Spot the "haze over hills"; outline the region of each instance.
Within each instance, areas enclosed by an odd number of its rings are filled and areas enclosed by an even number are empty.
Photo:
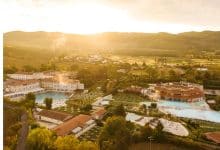
[[[53,48],[69,50],[84,49],[95,49],[120,50],[130,50],[128,49],[147,51],[148,49],[171,50],[220,50],[220,31],[214,31],[192,32],[187,32],[178,34],[160,33],[125,33],[111,32],[89,35],[67,34],[56,32],[24,32],[17,31],[13,32],[9,32],[4,34],[4,46],[23,47],[28,47],[46,49],[55,49]]]
[[[34,65],[46,63],[49,60],[55,56],[65,55],[77,52],[90,52],[94,53],[101,52],[106,52],[116,54],[136,56],[185,56],[185,54],[200,54],[201,51],[212,51],[216,54],[220,54],[220,31],[188,32],[178,34],[160,33],[133,33],[113,32],[109,32],[97,34],[87,35],[72,34],[68,34],[57,32],[29,32],[15,31],[13,32],[9,32],[4,34],[3,38],[4,46],[4,64],[10,66],[22,66],[26,64]]]

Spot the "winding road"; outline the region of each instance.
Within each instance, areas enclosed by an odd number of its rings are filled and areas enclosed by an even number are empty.
[[[25,149],[26,145],[26,141],[29,129],[28,122],[28,115],[26,111],[23,111],[23,113],[21,117],[21,121],[22,125],[21,129],[19,130],[19,134],[17,144],[16,150],[25,150],[26,148]],[[19,107],[13,106],[6,104],[4,104],[4,107],[14,110],[15,109],[20,109]]]

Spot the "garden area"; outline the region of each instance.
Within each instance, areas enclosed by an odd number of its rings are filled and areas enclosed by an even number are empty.
[[[110,104],[114,106],[121,104],[123,104],[127,110],[134,110],[134,109],[139,107],[139,103],[145,101],[151,101],[149,100],[148,99],[137,94],[127,93],[118,93],[114,95],[113,94],[113,99],[114,99]]]
[[[92,108],[91,104],[95,101],[97,97],[99,97],[103,96],[103,93],[100,91],[91,91],[87,93],[75,93],[70,99],[66,101],[66,106],[62,106],[54,109],[60,111],[61,111],[69,113],[73,115],[76,115],[80,113],[89,114]]]
[[[94,142],[97,141],[98,138],[101,130],[101,127],[100,126],[96,126],[94,127],[88,131],[84,133],[84,134],[79,137],[79,140],[83,141],[87,140],[85,141],[90,141]]]
[[[144,101],[148,101],[150,100],[137,94],[125,93],[118,93],[114,95],[114,99],[115,101],[126,102],[130,102],[139,104],[139,103]]]

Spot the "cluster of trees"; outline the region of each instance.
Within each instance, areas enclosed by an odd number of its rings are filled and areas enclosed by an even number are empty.
[[[26,145],[28,150],[69,150],[98,150],[98,145],[97,145],[94,143],[87,141],[85,141],[81,142],[72,135],[68,135],[63,137],[57,137],[55,133],[47,129],[43,128],[36,128],[32,130],[31,130],[28,136]]]
[[[23,110],[19,108],[17,109],[13,107],[6,107],[6,104],[12,106],[11,103],[8,104],[8,102],[4,100],[3,119],[3,137],[4,149],[6,148],[11,149],[15,149],[17,145],[18,136],[18,132],[21,127],[22,123],[21,125],[20,119],[22,115],[22,112]]]
[[[120,149],[127,150],[130,145],[135,143],[142,142],[148,142],[151,140],[159,141],[160,142],[164,140],[165,139],[165,135],[163,131],[163,127],[161,123],[159,122],[156,128],[152,129],[149,125],[145,125],[144,127],[136,127],[133,123],[129,122],[128,122],[121,116],[114,116],[108,118],[101,132],[98,142],[101,150],[116,150]]]
[[[21,119],[22,114],[27,113],[28,113],[29,124],[30,123],[32,122],[32,111],[34,107],[35,109],[35,100],[36,98],[34,94],[32,93],[28,93],[25,97],[25,98],[18,102],[14,101],[10,101],[8,98],[4,98],[4,106],[5,104],[4,111],[4,146],[7,148],[12,149],[16,149],[18,137],[19,136],[18,132],[22,126]]]
[[[129,145],[134,143],[141,142],[149,141],[151,140],[162,141],[166,138],[163,132],[163,127],[161,123],[159,122],[155,129],[152,129],[147,123],[144,127],[140,126],[137,126],[130,122],[125,120],[126,113],[124,109],[123,105],[120,104],[120,105],[108,107],[107,110],[108,117],[99,137],[98,142],[101,150],[114,150],[121,149],[125,150],[129,148]]]
[[[80,107],[80,111],[83,112],[90,112],[88,111],[92,110],[92,105],[91,104],[87,104],[85,105]]]
[[[102,150],[114,150],[121,149],[125,150],[128,149],[129,145],[131,142],[131,130],[129,129],[130,127],[123,117],[112,117],[107,119],[106,123],[103,128],[99,138],[99,142],[100,148]]]

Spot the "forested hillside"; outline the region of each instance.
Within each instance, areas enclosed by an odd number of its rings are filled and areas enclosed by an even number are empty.
[[[11,46],[28,47],[46,49],[51,49],[60,48],[68,50],[77,49],[99,49],[116,50],[114,51],[121,50],[119,51],[130,49],[140,49],[144,51],[151,50],[187,50],[220,50],[220,32],[207,31],[201,32],[189,32],[177,34],[159,33],[105,33],[89,35],[66,34],[62,33],[54,32],[20,32],[9,32],[4,34],[4,46]]]
[[[47,63],[50,59],[56,56],[66,55],[77,52],[95,52],[99,51],[106,52],[118,55],[119,54],[123,55],[138,56],[179,56],[183,57],[187,54],[192,54],[197,55],[201,53],[201,51],[210,51],[215,56],[220,54],[220,32],[209,31],[199,32],[189,32],[177,34],[159,33],[118,33],[116,32],[88,35],[68,34],[56,32],[27,32],[16,31],[12,32],[5,33],[3,38],[4,44],[4,67],[11,66],[16,66],[33,65],[37,66],[41,64]]]

